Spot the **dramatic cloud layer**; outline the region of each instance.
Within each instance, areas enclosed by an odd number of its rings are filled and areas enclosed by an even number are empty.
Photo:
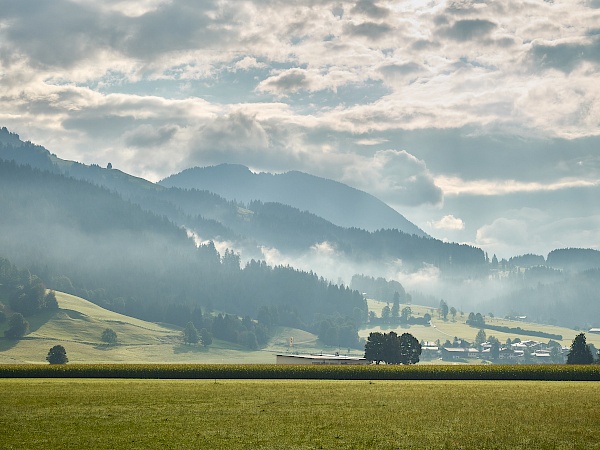
[[[233,162],[266,171],[300,170],[344,182],[380,197],[436,237],[476,244],[507,257],[516,252],[547,252],[555,246],[599,247],[600,207],[594,199],[600,191],[600,6],[597,0],[565,1],[389,1],[177,0],[111,0],[97,3],[83,0],[0,0],[0,124],[66,158],[116,167],[136,175],[156,180],[191,166]],[[542,219],[516,212],[540,210]]]

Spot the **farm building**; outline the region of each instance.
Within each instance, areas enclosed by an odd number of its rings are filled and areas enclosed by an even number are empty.
[[[312,354],[308,355],[290,354],[276,354],[276,364],[293,364],[316,365],[352,365],[350,364],[366,365],[370,363],[365,358],[341,355],[337,354],[332,355],[326,354]]]
[[[478,357],[480,353],[477,349],[471,348],[466,348],[456,347],[458,348],[448,347],[449,348],[442,347],[442,359],[447,360]]]

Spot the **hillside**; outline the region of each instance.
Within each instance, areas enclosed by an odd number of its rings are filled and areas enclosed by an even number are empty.
[[[55,292],[61,310],[50,313],[45,313],[29,318],[32,332],[20,341],[8,341],[0,337],[0,364],[11,363],[44,363],[48,350],[53,346],[59,344],[65,347],[70,363],[233,363],[274,363],[276,352],[285,352],[289,347],[289,338],[294,337],[297,347],[315,350],[316,336],[301,330],[283,327],[279,327],[267,346],[259,351],[247,351],[243,347],[216,339],[208,349],[198,346],[184,345],[181,341],[181,328],[144,321],[107,310],[83,299],[65,293]],[[117,332],[118,344],[108,346],[101,341],[101,334],[107,327]],[[1,337],[7,324],[0,324]]]
[[[547,259],[539,255],[525,255],[501,261],[487,259],[482,250],[470,245],[444,242],[391,229],[373,231],[341,227],[313,213],[280,203],[253,200],[245,204],[230,201],[210,191],[162,186],[117,170],[63,160],[42,147],[21,140],[4,128],[0,130],[0,210],[9,212],[0,216],[0,255],[42,277],[48,287],[82,296],[102,306],[148,320],[183,324],[195,308],[215,308],[226,313],[256,318],[261,307],[276,306],[279,324],[316,332],[323,316],[354,317],[354,307],[364,311],[360,298],[344,289],[329,289],[329,280],[346,283],[356,274],[393,278],[402,282],[418,302],[420,298],[444,299],[450,303],[502,315],[516,313],[531,317],[534,321],[583,328],[597,326],[600,309],[596,271],[600,260],[598,250],[564,249],[551,252]],[[217,166],[239,172],[242,179],[250,172],[242,166]],[[317,179],[315,186],[329,181]],[[268,179],[280,176],[264,174]]]
[[[393,209],[372,195],[338,182],[297,171],[292,171],[280,174],[260,173],[253,173],[247,167],[239,165],[222,164],[217,166],[191,168],[162,180],[159,184],[169,187],[176,187],[211,191],[227,199],[247,203],[257,199],[264,203],[273,202],[289,205],[302,211],[308,211],[344,228],[359,228],[371,231],[382,229],[395,229],[411,235],[426,236],[424,232]]]
[[[11,212],[0,216],[0,255],[40,277],[49,288],[78,295],[105,307],[147,320],[185,325],[196,309],[213,309],[236,315],[256,317],[262,307],[271,307],[274,318],[270,325],[283,325],[312,330],[315,315],[353,316],[355,308],[367,312],[361,294],[331,284],[313,273],[302,272],[289,267],[274,267],[252,260],[242,267],[238,256],[228,250],[220,254],[211,243],[197,247],[184,231],[164,217],[160,217],[124,200],[117,194],[83,181],[0,161],[0,210]],[[233,330],[229,336],[236,341]]]
[[[432,326],[413,325],[407,326],[387,325],[365,326],[359,330],[359,335],[364,338],[368,337],[370,332],[384,332],[395,331],[400,334],[406,332],[413,334],[417,339],[434,342],[438,340],[443,343],[447,340],[453,341],[454,337],[474,342],[479,329],[465,324],[466,317],[458,316],[454,319],[450,317],[445,321],[438,317],[434,308],[425,306],[401,304],[401,309],[409,305],[415,316],[422,316],[427,313],[432,314]],[[547,325],[524,321],[518,321],[501,318],[492,318],[486,317],[486,323],[495,326],[502,326],[512,328],[519,327],[524,330],[532,330],[562,336],[562,340],[555,340],[565,347],[569,347],[576,335],[583,331],[566,327]],[[546,338],[536,337],[526,334],[500,332],[487,329],[486,333],[488,337],[493,335],[503,343],[509,337],[512,341],[516,338],[523,340],[535,340],[546,343],[550,339]],[[375,312],[379,318],[382,310],[388,303],[370,299],[368,302],[369,310]],[[600,348],[600,334],[586,333],[587,343]]]
[[[480,266],[484,261],[484,252],[471,246],[447,243],[425,236],[420,230],[402,225],[406,220],[396,212],[375,198],[342,184],[296,172],[283,176],[261,174],[261,180],[276,179],[281,181],[269,186],[276,192],[302,192],[302,208],[280,203],[257,200],[242,204],[227,200],[213,192],[195,189],[169,188],[129,175],[114,168],[102,168],[97,165],[88,166],[72,161],[62,160],[42,147],[20,140],[18,136],[3,128],[0,132],[0,159],[27,165],[59,175],[85,181],[104,188],[148,212],[167,219],[177,225],[192,231],[204,242],[211,240],[222,242],[243,255],[245,259],[262,259],[264,248],[275,249],[284,257],[296,258],[325,243],[349,261],[358,262],[387,260],[388,264],[401,259],[407,271],[418,270],[425,264],[472,273],[474,266]],[[392,222],[382,222],[374,228],[389,228],[371,232],[356,227],[358,222],[350,222],[351,228],[336,225],[329,220],[311,212],[306,202],[314,203],[326,217],[328,211],[336,211],[343,205],[343,215],[351,215],[360,220],[376,220],[380,217],[394,218]],[[233,178],[239,171],[251,173],[242,166],[219,166],[215,169],[231,169]],[[323,274],[338,279],[338,274]],[[318,267],[311,267],[305,270],[318,270]]]

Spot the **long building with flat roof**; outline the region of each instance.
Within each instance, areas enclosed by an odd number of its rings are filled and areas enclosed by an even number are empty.
[[[368,365],[369,361],[362,357],[349,356],[336,354],[333,355],[329,354],[307,354],[303,355],[299,354],[276,354],[276,364],[287,364],[296,365],[300,364],[307,365],[350,365],[354,364],[363,365]]]

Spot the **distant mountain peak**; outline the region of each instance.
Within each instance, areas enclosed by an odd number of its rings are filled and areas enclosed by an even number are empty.
[[[339,182],[295,170],[279,174],[265,173],[253,173],[247,166],[236,164],[222,164],[214,166],[191,168],[166,178],[159,182],[162,186],[189,189],[209,190],[227,199],[247,203],[257,199],[263,202],[276,202],[288,205],[303,211],[308,211],[342,227],[353,227],[373,231],[380,229],[397,229],[408,234],[427,236],[424,232],[392,208],[372,195]]]

